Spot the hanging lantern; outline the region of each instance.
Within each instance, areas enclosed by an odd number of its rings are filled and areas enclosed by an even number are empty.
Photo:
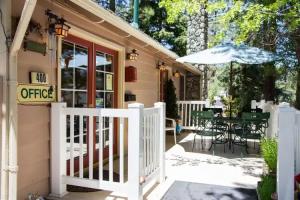
[[[56,36],[63,37],[67,37],[69,29],[70,29],[70,26],[69,26],[65,24],[65,20],[62,18],[60,19],[59,19],[55,25],[55,32]]]
[[[173,74],[174,77],[179,78],[180,77],[180,73],[177,69]]]
[[[139,55],[140,54],[138,54],[136,49],[131,49],[133,50],[129,53],[127,53],[127,59],[130,60],[136,61]]]
[[[166,71],[167,69],[167,68],[164,62],[160,62],[160,60],[157,65],[157,69],[159,69],[161,71]]]
[[[51,10],[47,9],[45,12],[45,13],[48,17],[49,26],[48,31],[51,35],[55,33],[56,36],[63,37],[67,37],[70,26],[69,26],[65,24],[66,20],[63,20],[65,19],[59,17],[51,12]]]

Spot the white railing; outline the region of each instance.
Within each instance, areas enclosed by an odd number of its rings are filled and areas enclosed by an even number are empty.
[[[295,108],[291,107],[287,104],[283,104],[278,107],[278,157],[277,180],[277,191],[279,200],[294,200],[294,176],[300,172],[300,111],[297,111]]]
[[[187,129],[191,130],[194,129],[194,124],[193,126],[191,115],[192,111],[202,111],[203,107],[209,107],[209,102],[207,101],[179,101],[177,102],[178,106],[178,113],[180,117],[183,129]]]
[[[142,195],[149,180],[164,181],[164,168],[165,136],[164,132],[165,114],[165,103],[156,103],[154,108],[144,109],[143,104],[130,104],[128,109],[108,109],[86,108],[66,108],[66,103],[53,103],[51,110],[51,194],[60,197],[66,194],[66,184],[105,190],[111,191],[115,191],[131,200],[137,200],[142,199]],[[104,129],[108,129],[108,147],[105,148],[103,135]],[[104,168],[108,168],[108,177],[104,177],[103,172]],[[114,180],[115,172],[119,173],[119,181]],[[125,134],[128,133],[128,145],[126,145]],[[114,157],[117,153],[119,160],[115,162]],[[128,163],[128,169],[125,171],[126,158]],[[99,135],[98,140],[94,136],[95,132]],[[104,159],[108,159],[108,165],[105,165]],[[117,132],[118,143],[116,142],[115,133]],[[98,161],[97,169],[93,165]],[[96,146],[99,151],[94,151]],[[73,138],[79,138],[75,142]],[[127,153],[125,146],[128,146]],[[67,132],[69,138],[67,142]],[[140,180],[144,180],[143,185]],[[83,171],[87,171],[86,175]],[[98,173],[98,177],[94,176]]]

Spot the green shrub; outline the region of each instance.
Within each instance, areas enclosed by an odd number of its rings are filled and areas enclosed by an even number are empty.
[[[263,176],[262,179],[261,183],[258,186],[258,192],[261,200],[270,200],[271,198],[272,192],[273,194],[276,190],[276,178],[275,176],[265,175],[267,176]]]
[[[166,81],[164,86],[165,88],[165,93],[164,100],[166,104],[166,117],[170,118],[177,119],[179,118],[178,113],[178,109],[176,93],[176,89],[172,80],[170,79]]]
[[[278,150],[277,144],[277,140],[275,139],[268,139],[264,138],[262,141],[261,147],[262,151],[262,155],[269,169],[269,171],[274,173],[276,172],[277,164],[277,148]]]

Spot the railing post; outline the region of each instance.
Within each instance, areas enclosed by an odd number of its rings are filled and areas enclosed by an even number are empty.
[[[140,182],[140,178],[142,174],[143,158],[143,120],[143,113],[144,105],[137,103],[127,105],[129,106],[130,114],[128,121],[128,200],[142,200],[143,196],[142,193],[142,188]]]
[[[50,174],[51,180],[51,192],[50,196],[56,197],[60,197],[64,196],[67,192],[66,191],[66,184],[63,183],[63,175],[66,175],[66,115],[62,112],[65,107],[66,109],[66,103],[52,103],[51,106],[51,176]]]
[[[294,156],[294,143],[295,121],[295,109],[290,107],[287,105],[279,105],[278,120],[278,148],[277,183],[277,191],[279,200],[294,200],[294,161],[295,163]]]
[[[155,102],[155,107],[160,108],[160,115],[159,113],[160,119],[160,125],[159,132],[160,138],[159,143],[160,141],[159,148],[159,155],[160,171],[159,182],[161,183],[165,181],[165,123],[166,119],[165,108],[165,103],[161,102],[157,102],[156,104]]]

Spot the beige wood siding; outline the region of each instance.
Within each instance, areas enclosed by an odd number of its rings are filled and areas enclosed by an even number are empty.
[[[50,161],[50,105],[41,105],[37,106],[29,105],[18,105],[18,162],[19,166],[18,179],[18,200],[24,200],[30,192],[46,195],[50,192],[49,183],[50,171],[49,167]],[[122,68],[132,65],[137,68],[137,82],[129,83],[124,81],[125,88],[121,96],[127,91],[136,94],[137,102],[144,103],[145,107],[149,107],[159,100],[159,71],[156,66],[158,60],[168,62],[161,58],[162,55],[156,53],[147,47],[143,47],[130,37],[122,37],[110,30],[76,15],[77,13],[65,10],[55,4],[45,0],[39,0],[32,19],[41,24],[43,31],[46,27],[47,19],[44,13],[48,7],[56,14],[65,17],[67,21],[80,27],[102,38],[126,47],[126,51],[129,52],[134,48],[138,49],[139,56],[137,61],[126,61],[125,66],[118,66]],[[29,83],[29,71],[35,71],[44,72],[49,74],[50,83],[56,83],[56,72],[57,72],[55,56],[51,55],[51,51],[48,52],[46,56],[33,52],[20,50],[18,60],[18,83]],[[14,16],[20,15],[24,0],[13,0],[13,5],[17,5],[13,9]],[[34,40],[39,41],[48,42],[46,37],[40,38],[36,35],[33,35]],[[179,92],[177,89],[176,93],[179,97]],[[129,103],[125,103],[126,108]],[[119,75],[124,77],[124,74]]]

